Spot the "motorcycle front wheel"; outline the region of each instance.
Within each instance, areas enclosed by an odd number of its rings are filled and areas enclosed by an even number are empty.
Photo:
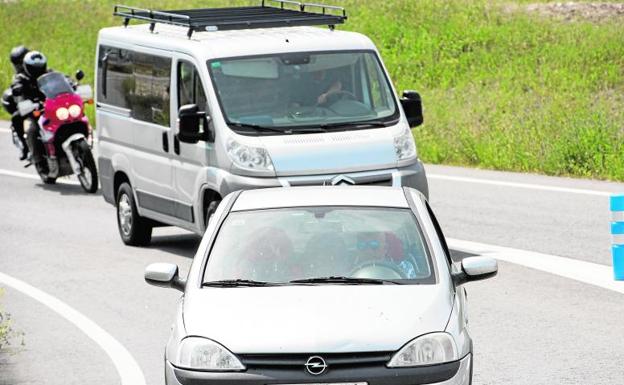
[[[74,155],[81,168],[81,174],[77,177],[84,191],[88,193],[95,193],[98,188],[98,176],[94,158],[90,149],[86,141],[83,140],[78,142],[74,148]]]

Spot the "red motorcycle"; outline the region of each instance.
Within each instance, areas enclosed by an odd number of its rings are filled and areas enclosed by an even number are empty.
[[[26,100],[19,103],[18,108],[23,117],[30,114],[38,119],[38,136],[35,144],[38,148],[34,149],[42,154],[45,161],[35,164],[38,173],[43,182],[47,184],[54,184],[59,177],[75,174],[84,190],[89,193],[96,193],[98,186],[98,175],[92,151],[92,128],[84,112],[84,105],[85,101],[92,103],[92,91],[89,85],[80,85],[74,86],[66,76],[58,72],[49,72],[38,78],[38,86],[45,98],[42,102]],[[77,77],[79,81],[84,75],[79,71]]]

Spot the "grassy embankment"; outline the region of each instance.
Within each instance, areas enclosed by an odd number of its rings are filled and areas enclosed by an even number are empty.
[[[426,111],[426,124],[414,131],[422,158],[427,162],[477,166],[478,167],[624,180],[624,25],[621,18],[601,23],[558,21],[523,12],[509,12],[509,1],[461,0],[423,0],[345,1],[336,0],[327,2],[346,5],[351,17],[344,28],[365,33],[375,41],[398,89],[417,89],[423,95]],[[94,49],[98,28],[120,24],[111,15],[113,1],[48,1],[20,0],[12,3],[0,5],[0,19],[6,27],[0,45],[0,85],[7,86],[11,75],[7,55],[13,45],[20,43],[43,50],[48,56],[53,68],[72,73],[78,68],[86,70],[88,82],[92,80]],[[133,0],[132,5],[163,8],[190,7],[198,5],[251,4],[257,1],[191,1],[171,0],[155,1]],[[520,9],[527,1],[516,1]]]

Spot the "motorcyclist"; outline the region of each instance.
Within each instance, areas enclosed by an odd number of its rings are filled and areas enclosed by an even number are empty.
[[[37,79],[48,71],[47,66],[47,58],[41,53],[37,51],[31,51],[25,55],[23,62],[24,72],[17,75],[15,80],[12,85],[12,92],[16,103],[25,100],[30,100],[34,102],[42,102],[45,98],[38,86]],[[35,117],[31,115],[27,117],[30,118],[32,123],[27,133],[27,140],[28,146],[31,150],[32,162],[36,164],[43,161],[42,154],[37,150],[36,141],[38,129],[37,121]]]
[[[13,94],[13,86],[23,82],[22,78],[26,76],[23,64],[24,58],[29,51],[29,49],[24,46],[18,46],[13,48],[10,54],[10,60],[14,67],[15,73],[12,82],[11,87],[5,91],[2,96],[2,103],[4,108],[11,116],[11,127],[14,133],[14,137],[18,139],[20,143],[22,152],[20,157],[20,161],[26,159],[28,154],[28,146],[24,134],[24,118],[17,112],[17,102]]]

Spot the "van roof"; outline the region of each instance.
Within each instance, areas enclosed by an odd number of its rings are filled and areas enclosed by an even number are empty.
[[[187,29],[180,26],[158,24],[152,34],[148,23],[135,25],[105,28],[100,31],[99,38],[100,43],[129,48],[136,45],[150,48],[187,53],[201,60],[232,57],[294,52],[350,50],[375,50],[375,46],[370,39],[362,34],[316,27],[291,27],[222,31],[213,31],[195,32],[189,40],[187,33]]]

